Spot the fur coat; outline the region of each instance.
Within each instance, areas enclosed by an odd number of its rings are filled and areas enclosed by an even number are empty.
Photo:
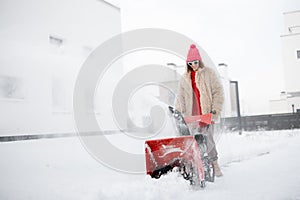
[[[196,81],[196,85],[200,93],[200,103],[202,111],[202,114],[206,114],[215,111],[215,114],[213,114],[213,121],[216,121],[220,115],[222,108],[224,100],[223,88],[219,78],[215,71],[212,68],[206,67],[202,68],[198,68],[195,79]],[[179,83],[177,97],[175,101],[175,108],[181,112],[185,116],[192,116],[193,100],[193,90],[191,82],[191,72],[185,72],[181,79]]]

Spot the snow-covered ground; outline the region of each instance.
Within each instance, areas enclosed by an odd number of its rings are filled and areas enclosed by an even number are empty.
[[[195,190],[181,177],[174,173],[169,174],[157,180],[145,175],[135,175],[118,172],[101,165],[86,152],[78,138],[68,138],[46,139],[0,143],[0,199],[23,199],[90,199],[94,200],[103,199],[207,199],[288,199],[293,200],[300,199],[300,130],[289,130],[291,131],[251,132],[244,132],[242,136],[235,133],[224,133],[219,137],[217,145],[219,152],[220,161],[224,176],[216,179],[215,183],[208,183],[206,189]]]

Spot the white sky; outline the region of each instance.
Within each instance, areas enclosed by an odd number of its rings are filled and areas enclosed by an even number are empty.
[[[242,114],[257,114],[269,112],[269,100],[279,95],[284,89],[283,71],[280,35],[287,33],[284,29],[284,12],[300,10],[300,0],[245,0],[241,1],[233,0],[174,0],[170,1],[164,0],[116,0],[111,2],[117,4],[121,9],[122,31],[127,31],[139,28],[160,28],[169,29],[185,35],[196,41],[208,54],[216,64],[225,62],[229,67],[229,75],[231,79],[239,81]]]

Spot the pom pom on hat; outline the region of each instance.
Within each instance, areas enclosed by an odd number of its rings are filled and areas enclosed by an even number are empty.
[[[190,48],[196,48],[196,45],[192,44],[191,43]]]
[[[196,60],[201,60],[202,62],[202,59],[200,55],[199,51],[196,46],[195,44],[191,44],[190,47],[187,57],[186,62],[190,62]]]

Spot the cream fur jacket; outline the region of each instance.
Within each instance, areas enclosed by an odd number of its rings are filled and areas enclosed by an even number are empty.
[[[213,114],[213,121],[217,121],[217,120],[220,115],[222,108],[224,100],[223,88],[218,76],[212,68],[204,67],[197,70],[195,79],[196,81],[196,85],[200,93],[200,101],[202,112],[202,114],[206,114],[216,110],[216,114]],[[192,116],[193,98],[193,91],[191,81],[191,72],[186,72],[182,77],[179,83],[178,92],[177,97],[175,101],[175,108],[181,112],[185,116]]]

